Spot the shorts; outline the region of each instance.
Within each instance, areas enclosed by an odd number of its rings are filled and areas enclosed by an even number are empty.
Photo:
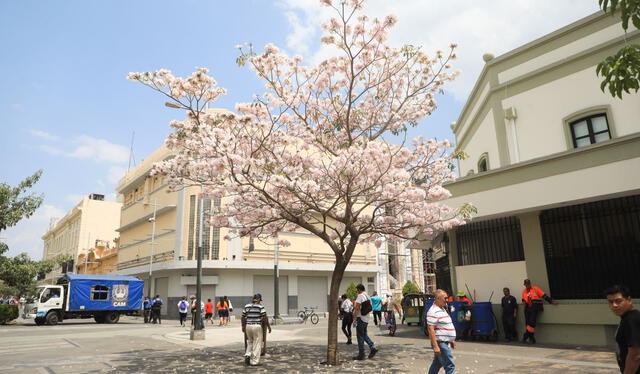
[[[229,317],[229,313],[228,310],[224,309],[220,309],[222,310],[218,310],[218,313],[219,317]]]
[[[205,316],[206,319],[209,319],[213,317],[213,313],[206,313]]]

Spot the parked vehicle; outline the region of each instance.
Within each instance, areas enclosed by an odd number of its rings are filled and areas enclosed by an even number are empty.
[[[314,310],[317,309],[317,305],[316,307],[304,307],[304,311],[299,311],[298,316],[301,320],[301,323],[306,323],[307,319],[311,319],[312,324],[317,324],[319,321],[319,317],[315,312]]]
[[[98,323],[117,323],[121,315],[137,315],[140,311],[143,295],[144,282],[136,277],[128,276],[95,275],[75,274],[67,274],[57,280],[57,285],[44,285],[39,287],[35,307],[28,311],[27,318],[34,318],[36,325],[50,324],[55,325],[66,319],[79,318],[93,318]]]
[[[423,325],[423,316],[425,304],[426,299],[433,296],[420,293],[421,294],[405,294],[402,300],[401,304],[403,311],[403,322],[406,322],[409,326],[413,323],[417,325]]]

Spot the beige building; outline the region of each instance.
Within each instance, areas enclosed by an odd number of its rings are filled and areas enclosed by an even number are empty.
[[[475,290],[478,301],[487,301],[493,292],[492,303],[499,303],[505,285],[519,301],[526,277],[560,302],[558,306],[545,305],[536,334],[538,342],[589,345],[611,345],[618,319],[610,312],[601,292],[614,283],[626,283],[636,297],[640,296],[640,278],[637,273],[640,262],[640,94],[625,94],[623,99],[616,99],[600,90],[600,81],[595,72],[597,64],[607,56],[615,54],[625,43],[640,43],[640,32],[634,28],[625,36],[618,19],[599,12],[498,57],[485,55],[485,66],[454,128],[458,146],[471,156],[458,164],[462,178],[447,185],[453,196],[448,203],[453,206],[470,201],[479,211],[473,222],[448,233],[440,248],[444,248],[450,271],[450,285],[446,275],[438,279],[440,287],[451,287],[452,291]],[[522,332],[524,326],[521,305],[518,327]]]
[[[49,229],[42,237],[44,245],[43,259],[55,258],[60,255],[65,255],[74,260],[96,245],[97,241],[109,243],[108,245],[115,246],[114,241],[118,236],[116,230],[119,226],[121,203],[104,201],[104,195],[92,194],[85,197],[63,217],[51,225]],[[58,268],[45,276],[42,283],[54,283],[66,269]],[[68,271],[72,272],[74,267],[70,266]]]
[[[123,198],[120,227],[120,245],[118,253],[118,273],[137,276],[145,280],[146,294],[160,294],[166,301],[162,313],[177,317],[176,305],[180,297],[196,294],[196,254],[199,231],[199,204],[203,203],[205,212],[220,202],[199,198],[200,187],[186,187],[172,192],[162,177],[149,176],[154,163],[171,157],[170,153],[163,145],[123,177],[116,190]],[[236,308],[235,313],[256,293],[262,293],[268,313],[273,313],[274,301],[274,285],[273,274],[275,245],[255,240],[251,247],[249,239],[224,239],[228,232],[225,228],[205,227],[203,234],[203,299],[228,296]],[[326,312],[331,304],[328,298],[331,275],[335,258],[329,247],[312,234],[300,231],[282,233],[279,238],[289,240],[291,246],[279,248],[280,289],[279,294],[279,314],[294,314],[305,306],[318,307],[318,311]],[[358,247],[344,276],[341,291],[351,282],[362,283],[370,289],[376,288],[376,274],[378,270],[375,246]],[[155,209],[155,232],[153,220]]]

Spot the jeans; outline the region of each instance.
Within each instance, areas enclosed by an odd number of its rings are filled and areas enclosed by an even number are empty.
[[[437,342],[441,353],[438,355],[434,354],[434,358],[432,363],[429,369],[428,374],[437,374],[441,368],[444,368],[446,374],[455,374],[455,365],[453,360],[453,356],[451,347],[447,343],[443,342]]]
[[[356,326],[357,340],[358,344],[359,356],[364,356],[365,352],[364,343],[366,342],[370,349],[376,348],[374,342],[368,337],[367,333],[367,329],[368,323],[364,322],[358,318],[357,321]]]

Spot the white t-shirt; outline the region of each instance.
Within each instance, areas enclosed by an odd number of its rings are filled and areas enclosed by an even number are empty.
[[[346,313],[352,313],[353,311],[353,304],[350,299],[349,300],[348,298],[344,300],[341,305],[341,309]]]
[[[177,305],[180,313],[187,313],[189,308],[189,302],[185,300],[180,300]]]
[[[430,308],[427,313],[427,321],[428,325],[434,326],[436,338],[439,341],[445,341],[450,342],[456,340],[456,331],[451,318],[446,309],[438,306],[434,303]]]
[[[365,301],[370,299],[366,292],[363,292],[359,294],[358,295],[355,302],[357,304],[361,304]],[[362,316],[359,310],[357,314],[356,313],[356,318],[360,318],[363,322],[368,323],[369,321],[369,317],[372,312],[370,312],[364,316]]]

